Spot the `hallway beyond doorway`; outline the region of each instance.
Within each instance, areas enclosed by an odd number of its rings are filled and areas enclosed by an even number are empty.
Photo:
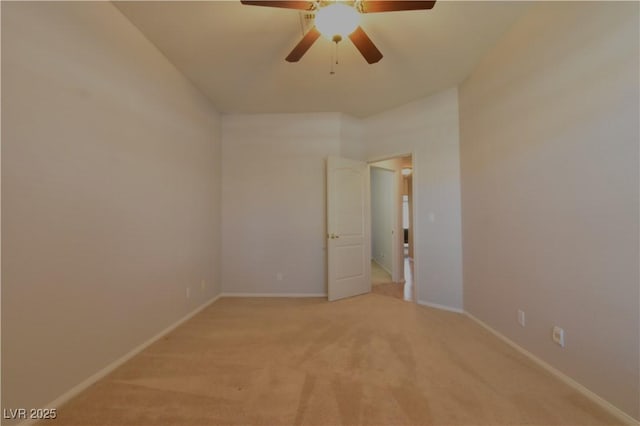
[[[371,271],[372,293],[388,296],[411,302],[415,302],[414,298],[415,294],[413,286],[413,262],[410,258],[406,257],[404,259],[404,274],[405,278],[404,283],[397,283],[392,281],[391,275],[374,261],[371,261]]]

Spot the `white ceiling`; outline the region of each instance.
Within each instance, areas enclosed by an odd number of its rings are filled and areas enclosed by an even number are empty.
[[[456,85],[465,79],[482,56],[530,5],[524,2],[468,2],[438,1],[432,10],[382,13],[362,15],[361,25],[385,56],[378,64],[368,65],[348,39],[339,44],[339,62],[335,75],[330,75],[333,42],[320,38],[298,63],[288,63],[284,59],[301,38],[305,21],[300,11],[243,5],[239,1],[151,1],[117,2],[116,6],[203,92],[208,96],[220,112],[264,113],[275,112],[342,112],[358,117],[371,115]]]

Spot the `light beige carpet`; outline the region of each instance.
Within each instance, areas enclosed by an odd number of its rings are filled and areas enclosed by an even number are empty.
[[[41,423],[51,425],[420,425],[573,425],[616,424],[615,419],[462,315],[434,310],[388,297],[372,294],[330,303],[320,299],[221,299],[166,337],[153,345],[61,408],[57,420]]]

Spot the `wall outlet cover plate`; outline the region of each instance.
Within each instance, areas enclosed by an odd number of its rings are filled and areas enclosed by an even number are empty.
[[[554,327],[552,333],[552,337],[553,341],[562,347],[566,346],[565,345],[564,336],[564,331],[561,327],[555,326]]]

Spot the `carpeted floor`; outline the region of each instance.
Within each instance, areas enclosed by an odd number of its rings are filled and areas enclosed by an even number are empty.
[[[432,309],[374,294],[329,303],[322,299],[221,299],[167,336],[153,345],[61,408],[56,419],[41,424],[56,425],[398,425],[573,425],[616,424],[615,419],[462,315]]]

